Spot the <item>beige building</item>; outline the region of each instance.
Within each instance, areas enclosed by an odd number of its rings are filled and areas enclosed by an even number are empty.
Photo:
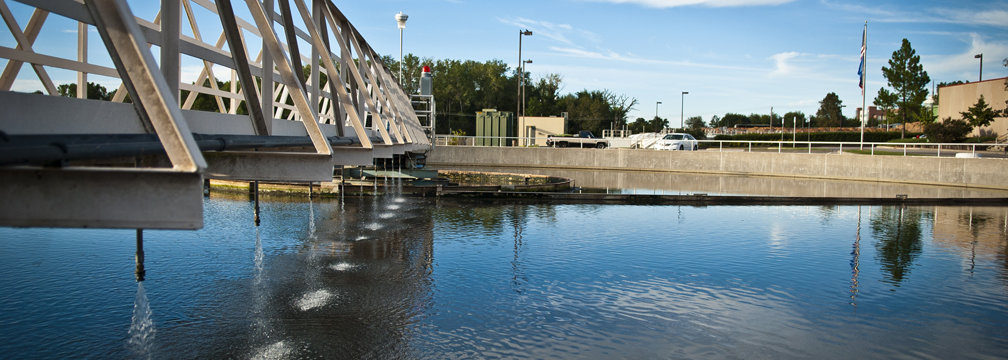
[[[563,134],[565,129],[566,117],[541,117],[521,116],[518,121],[518,137],[523,138],[520,142],[522,146],[546,146],[546,136]]]
[[[938,119],[943,120],[947,118],[962,118],[960,113],[968,110],[971,106],[975,105],[981,95],[989,106],[996,111],[1004,110],[1008,99],[1008,91],[1006,87],[1008,83],[1008,77],[941,87],[938,90],[939,98]],[[1001,116],[995,118],[988,127],[974,129],[972,135],[996,135],[1003,136],[1008,134],[1008,117]]]

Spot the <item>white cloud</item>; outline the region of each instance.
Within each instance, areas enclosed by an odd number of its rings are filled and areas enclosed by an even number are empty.
[[[619,62],[635,64],[643,64],[658,65],[672,67],[690,67],[727,70],[757,71],[759,69],[709,63],[698,63],[686,61],[658,60],[633,56],[629,56],[610,51],[602,52],[590,51],[578,48],[560,47],[552,47],[549,49],[555,51],[557,55],[588,59]]]
[[[912,8],[905,10],[892,10],[879,7],[870,7],[840,3],[834,3],[823,0],[822,4],[830,8],[868,16],[871,22],[896,23],[939,23],[969,25],[981,25],[999,27],[1008,27],[1008,9],[1003,6],[993,5],[987,9],[932,8]]]
[[[937,17],[936,21],[971,25],[984,25],[1000,27],[1008,27],[1008,10],[1002,9],[992,9],[977,11],[973,11],[962,9],[946,9],[941,8],[932,10]]]
[[[978,66],[978,61],[974,56],[983,52],[986,65],[984,78],[991,78],[1004,76],[1003,67],[999,66],[1003,57],[1008,56],[1008,42],[988,41],[978,34],[972,33],[969,47],[956,54],[946,55],[922,55],[922,62],[926,70],[932,78],[947,76],[958,77],[954,79],[942,79],[938,81],[964,80],[975,81],[977,76]]]
[[[771,74],[771,76],[782,76],[791,75],[794,69],[792,64],[789,62],[793,59],[801,55],[800,53],[791,51],[793,52],[787,52],[775,54],[770,57],[775,63],[775,70]]]
[[[590,0],[597,2],[605,2],[619,4],[633,4],[656,8],[668,8],[688,6],[725,7],[756,6],[779,5],[795,1],[793,0]]]
[[[505,19],[498,19],[503,23],[513,25],[519,28],[531,30],[534,36],[541,36],[566,44],[573,44],[569,37],[573,33],[579,33],[590,38],[598,38],[592,33],[587,31],[575,30],[570,24],[551,23],[553,22],[535,20],[524,18],[513,19],[515,20]]]

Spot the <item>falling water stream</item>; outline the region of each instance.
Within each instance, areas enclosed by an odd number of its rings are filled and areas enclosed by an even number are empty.
[[[129,337],[128,344],[135,355],[139,358],[151,358],[154,339],[156,331],[152,317],[152,313],[145,289],[142,281],[137,281],[137,287],[136,298],[134,303],[132,319],[132,323],[129,329]]]

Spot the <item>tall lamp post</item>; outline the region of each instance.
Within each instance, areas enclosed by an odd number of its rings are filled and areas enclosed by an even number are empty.
[[[979,59],[979,81],[982,81],[982,72],[983,58],[983,54],[981,53],[976,55],[973,57]]]
[[[526,105],[525,96],[525,84],[526,83],[522,82],[521,91],[521,113],[524,114],[525,112]],[[524,73],[525,64],[530,64],[534,62],[530,59],[529,60],[525,60],[524,59],[522,69],[523,67],[523,75]]]
[[[395,15],[395,19],[397,22],[398,27],[400,31],[400,53],[399,74],[399,78],[400,86],[403,86],[403,33],[408,16],[401,11]]]
[[[533,34],[532,31],[525,29],[519,31],[519,49],[518,56],[519,54],[518,73],[518,88],[517,99],[518,103],[516,106],[516,118],[521,116],[522,91],[524,74],[524,64],[523,59],[521,54],[522,50],[522,36],[530,36]]]
[[[655,117],[657,120],[658,116],[658,108],[661,103],[662,105],[662,102],[661,101],[657,101],[656,104],[656,110]]]
[[[684,130],[684,96],[690,92],[686,91],[682,91],[681,94],[681,121],[680,130]]]

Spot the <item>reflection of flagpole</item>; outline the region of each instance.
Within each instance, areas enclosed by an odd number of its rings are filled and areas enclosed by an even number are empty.
[[[855,241],[853,246],[851,266],[852,270],[851,286],[850,290],[851,294],[850,296],[851,300],[850,304],[856,307],[856,297],[858,293],[859,282],[859,268],[860,246],[861,215],[861,205],[858,209],[857,231]]]
[[[978,239],[977,238],[977,232],[973,230],[973,208],[970,208],[969,219],[969,231],[973,236],[973,240],[971,244],[971,257],[970,276],[972,277],[974,274],[975,267],[976,247]]]
[[[862,110],[860,115],[861,129],[860,139],[861,143],[861,148],[863,151],[864,134],[865,126],[868,110],[866,107],[866,93],[865,89],[867,85],[866,83],[867,73],[866,65],[867,28],[867,22],[866,20],[864,28],[861,51],[861,71],[859,71],[862,94]]]

